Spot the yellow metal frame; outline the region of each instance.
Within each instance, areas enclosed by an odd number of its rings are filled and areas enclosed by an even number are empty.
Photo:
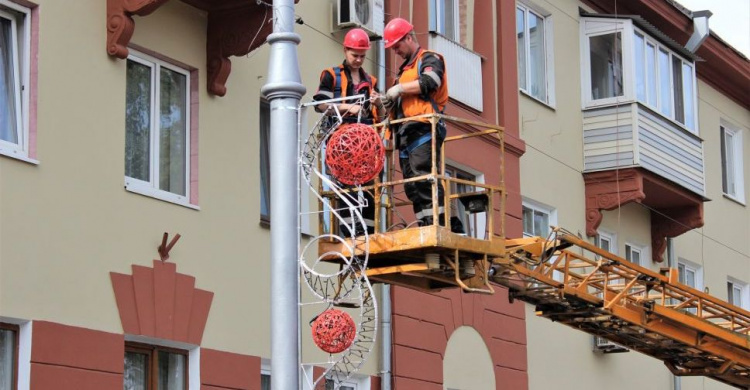
[[[536,237],[507,241],[508,257],[494,259],[495,274],[493,281],[508,287],[513,297],[536,305],[538,315],[607,339],[632,349],[662,360],[675,375],[704,375],[743,389],[750,388],[750,312],[678,282],[677,269],[666,269],[659,273],[629,262],[569,233],[556,229],[557,237],[553,240],[546,240]]]
[[[384,180],[378,177],[373,185],[360,187],[364,191],[371,191],[376,202],[375,233],[369,236],[369,269],[367,273],[373,280],[403,285],[408,287],[429,290],[458,286],[466,291],[492,294],[494,291],[488,280],[489,258],[505,256],[504,233],[504,219],[496,220],[496,214],[502,216],[505,212],[505,194],[503,178],[504,164],[504,152],[503,131],[502,127],[440,114],[427,114],[415,117],[383,122],[373,126],[387,139],[391,125],[423,118],[428,119],[432,130],[432,170],[430,174],[407,179],[394,180],[397,163],[397,156],[392,145],[386,148],[386,157],[389,163]],[[451,177],[445,175],[445,151],[455,144],[476,137],[490,138],[499,144],[500,167],[500,182],[493,184],[478,183]],[[438,211],[438,183],[442,183],[444,190],[444,221],[451,221],[450,203],[464,196],[486,195],[488,200],[485,239],[462,236],[454,233],[439,224]],[[395,219],[396,208],[411,204],[408,200],[395,198],[396,188],[406,183],[427,180],[432,182],[433,225],[392,230],[387,227],[392,226]],[[442,149],[441,164],[437,165],[436,142],[437,124],[442,120],[465,130],[465,134],[445,138]],[[319,253],[341,253],[345,256],[351,255],[345,244],[336,240],[319,240]],[[438,269],[425,267],[425,256],[429,254],[438,255],[442,266]],[[364,255],[364,240],[357,238],[348,241],[356,255]],[[471,193],[451,193],[451,183],[464,184],[475,187]],[[318,192],[333,202],[336,195],[333,191],[325,191],[320,182]],[[319,232],[326,231],[324,214],[319,221]],[[385,229],[381,228],[381,210],[385,210]],[[338,226],[330,226],[333,233],[337,233]],[[323,205],[320,201],[319,207],[323,211]],[[331,256],[331,261],[338,260]],[[350,189],[343,192],[355,191]]]

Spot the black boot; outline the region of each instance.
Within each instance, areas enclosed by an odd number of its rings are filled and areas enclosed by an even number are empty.
[[[459,234],[464,234],[465,236],[465,231],[463,225],[461,221],[458,217],[454,216],[450,218],[450,222],[451,232]]]

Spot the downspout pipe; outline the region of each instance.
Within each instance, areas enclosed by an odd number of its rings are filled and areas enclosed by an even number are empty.
[[[294,0],[273,0],[273,33],[269,35],[270,53],[267,81],[260,91],[270,103],[270,135],[271,203],[270,214],[273,219],[271,231],[271,362],[272,390],[286,390],[300,388],[300,368],[298,352],[300,343],[299,328],[298,266],[297,261],[299,250],[299,207],[297,153],[298,144],[297,115],[300,99],[307,92],[301,81],[297,53],[300,36],[294,32],[295,8]]]
[[[708,10],[701,11],[692,12],[693,18],[694,31],[685,46],[691,53],[695,53],[709,35],[710,33],[708,19],[712,16],[712,12]]]
[[[677,268],[678,265],[676,260],[674,248],[674,243],[672,238],[667,237],[667,259],[669,268]],[[673,384],[673,390],[681,390],[681,379],[679,376],[672,374]]]
[[[381,286],[381,378],[381,390],[391,390],[392,375],[392,369],[391,365],[392,359],[391,316],[392,318],[391,301],[391,286],[384,282]],[[382,39],[378,41],[378,62],[377,60],[379,87],[380,91],[387,91],[385,64],[386,66],[384,41]],[[381,208],[380,228],[384,233],[387,229],[386,212],[385,208]],[[390,163],[387,159],[384,168],[384,172],[388,172],[388,164]]]

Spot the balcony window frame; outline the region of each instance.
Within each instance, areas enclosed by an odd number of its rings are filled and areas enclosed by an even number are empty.
[[[744,168],[743,147],[743,131],[739,128],[722,121],[720,128],[720,147],[722,178],[722,192],[724,196],[745,206]],[[732,192],[730,189],[730,184],[735,188]]]
[[[31,41],[32,10],[9,0],[0,0],[0,19],[10,22],[11,45],[12,55],[11,63],[12,67],[13,101],[12,114],[15,125],[12,130],[15,141],[0,139],[0,154],[32,163],[39,163],[30,157],[31,141],[29,108],[30,110],[30,93]]]
[[[193,90],[192,70],[172,62],[131,48],[127,61],[131,61],[150,68],[151,74],[149,145],[149,177],[148,181],[124,175],[125,190],[191,208],[198,209],[197,205],[191,203],[191,188],[193,180],[191,154],[195,153],[191,139],[194,135],[194,125],[192,115],[192,105],[191,97]],[[159,155],[161,130],[159,109],[160,103],[160,76],[162,68],[175,72],[185,77],[185,134],[184,151],[185,167],[184,171],[185,183],[184,195],[166,190],[162,190],[159,185]]]
[[[430,31],[439,34],[444,37],[455,42],[460,43],[461,39],[460,9],[459,4],[461,0],[429,0],[429,27]],[[446,10],[446,1],[452,2],[453,13],[452,11],[453,18],[452,22],[453,28],[453,34],[449,35],[447,31]]]
[[[696,62],[688,59],[643,29],[635,25],[632,19],[624,19],[592,17],[582,17],[580,21],[580,35],[582,82],[582,108],[587,109],[623,104],[637,103],[649,108],[662,117],[690,133],[699,135],[697,100]],[[592,67],[590,59],[590,38],[609,34],[621,32],[623,94],[618,96],[594,99],[592,93]],[[656,77],[656,87],[657,101],[655,106],[650,99],[647,91],[645,99],[640,99],[638,95],[638,74],[639,66],[636,55],[637,36],[643,38],[642,55],[645,80],[643,84],[648,92],[648,59],[646,51],[650,44],[654,47],[654,66],[652,70]],[[681,82],[689,87],[690,97],[683,88],[681,95],[683,102],[683,123],[679,119],[675,98],[676,86],[674,81],[675,73],[673,65],[676,61],[680,61]],[[670,74],[665,77],[669,82],[669,110],[665,111],[666,99],[660,81],[664,79],[659,61],[661,52],[668,54],[667,70]],[[685,66],[690,68],[690,82],[685,84]]]
[[[523,49],[517,44],[517,64],[519,71],[519,90],[524,94],[537,101],[553,108],[556,106],[555,95],[555,85],[554,72],[553,21],[551,13],[536,5],[529,2],[516,2],[516,30],[518,35],[518,12],[523,12],[523,34],[524,40]],[[545,87],[544,96],[540,96],[530,91],[530,87],[532,79],[531,72],[532,67],[531,62],[531,44],[529,26],[529,14],[532,14],[542,21],[544,28],[543,37],[542,60],[544,61],[542,74],[544,78],[543,82]],[[524,60],[523,68],[520,62],[522,53]],[[524,79],[522,84],[521,79],[522,73]]]

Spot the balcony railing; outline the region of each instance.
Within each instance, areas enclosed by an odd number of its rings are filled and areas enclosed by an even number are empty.
[[[430,34],[429,48],[443,55],[446,63],[448,77],[449,93],[450,97],[466,105],[479,111],[483,111],[483,97],[481,69],[481,57],[476,53],[464,47],[457,43],[438,34]]]
[[[584,172],[591,172],[636,167],[640,167],[668,180],[700,196],[705,196],[705,176],[702,141],[699,137],[638,103],[629,103],[619,106],[585,110],[583,114],[584,154]]]

